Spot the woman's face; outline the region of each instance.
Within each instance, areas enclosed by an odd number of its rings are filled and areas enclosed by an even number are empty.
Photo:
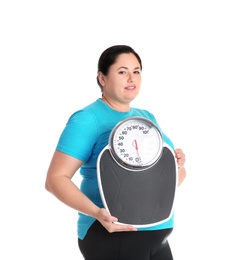
[[[103,96],[107,99],[116,103],[123,104],[129,104],[137,95],[140,89],[141,81],[141,70],[140,65],[137,59],[134,54],[130,53],[128,54],[120,54],[114,64],[110,66],[109,70],[107,75],[100,74],[101,82],[103,86]]]

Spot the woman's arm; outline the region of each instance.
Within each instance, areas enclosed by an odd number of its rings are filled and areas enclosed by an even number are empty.
[[[96,205],[89,200],[79,189],[71,180],[75,173],[80,167],[83,163],[83,162],[72,157],[59,151],[55,151],[49,167],[47,175],[45,184],[45,188],[54,195],[61,201],[70,207],[75,209],[88,215],[95,217],[99,209]]]
[[[117,222],[117,218],[110,215],[106,209],[102,209],[97,206],[85,195],[80,190],[71,180],[75,173],[81,166],[83,162],[72,157],[64,153],[57,151],[55,151],[48,170],[45,184],[45,188],[54,195],[61,201],[70,207],[85,214],[93,217],[100,221],[103,226],[110,232],[119,231],[127,231],[136,230],[134,227],[115,224],[113,222]]]

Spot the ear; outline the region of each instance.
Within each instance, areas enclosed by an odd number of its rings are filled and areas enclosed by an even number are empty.
[[[103,73],[99,71],[97,77],[98,75],[98,80],[102,87],[103,86],[104,88],[105,84],[105,77]]]

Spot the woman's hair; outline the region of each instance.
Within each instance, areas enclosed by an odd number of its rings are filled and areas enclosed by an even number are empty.
[[[142,64],[140,56],[136,53],[134,49],[129,46],[125,45],[115,45],[106,49],[101,55],[98,62],[98,72],[102,72],[105,75],[107,75],[109,71],[110,66],[114,64],[116,62],[117,58],[120,54],[126,53],[130,53],[134,54],[138,61],[140,65],[141,71],[142,69]],[[102,92],[102,87],[98,79],[98,75],[97,77],[97,82],[101,89]]]

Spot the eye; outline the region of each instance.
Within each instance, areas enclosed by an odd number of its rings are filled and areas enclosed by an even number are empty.
[[[140,73],[139,69],[138,71],[134,71],[134,74],[140,74]]]
[[[119,71],[119,74],[126,74],[126,71],[122,70],[124,71]]]

